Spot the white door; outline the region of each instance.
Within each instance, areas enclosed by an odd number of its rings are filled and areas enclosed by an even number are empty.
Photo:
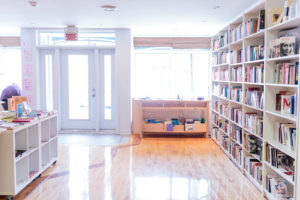
[[[96,111],[95,107],[97,94],[95,84],[95,75],[94,50],[62,50],[60,56],[61,54],[61,75],[60,79],[61,85],[61,129],[85,129],[96,130]]]

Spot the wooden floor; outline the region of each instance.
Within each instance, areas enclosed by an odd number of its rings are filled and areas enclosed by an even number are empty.
[[[232,163],[221,151],[212,140],[201,138],[147,138],[140,140],[136,137],[132,137],[129,143],[117,146],[108,147],[98,146],[71,145],[67,146],[59,146],[59,157],[57,163],[43,174],[18,195],[15,199],[22,199],[31,200],[35,199],[44,200],[79,200],[83,199],[88,200],[96,200],[100,199],[109,200],[128,200],[132,199],[143,200],[149,200],[172,199],[181,200],[185,199],[218,200],[258,200],[263,198],[258,191],[249,181]]]

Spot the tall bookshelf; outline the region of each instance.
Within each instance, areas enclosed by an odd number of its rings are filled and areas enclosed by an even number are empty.
[[[289,196],[295,199],[300,199],[300,154],[298,153],[299,143],[299,107],[294,115],[286,114],[276,110],[276,95],[281,91],[289,91],[290,93],[298,95],[297,104],[299,105],[299,84],[282,84],[274,83],[273,78],[274,67],[277,63],[286,62],[294,63],[295,61],[299,61],[299,54],[291,56],[283,57],[270,58],[270,40],[278,39],[278,33],[283,30],[300,26],[300,9],[296,17],[276,25],[270,24],[268,20],[270,9],[276,7],[283,7],[283,0],[265,0],[257,3],[240,15],[216,34],[212,39],[211,64],[211,73],[212,77],[211,88],[211,136],[213,140],[234,164],[256,187],[260,191],[262,195],[268,199],[277,199],[279,198],[267,190],[268,177],[274,177],[282,180],[286,182]],[[294,178],[284,173],[281,169],[274,166],[272,162],[268,162],[267,152],[270,152],[270,148],[274,149],[295,161]],[[287,145],[284,145],[276,139],[275,122],[293,124],[290,126],[296,126],[296,138],[295,145],[293,149]],[[257,18],[261,10],[265,10],[265,28],[252,31],[245,30],[253,18]],[[252,46],[262,47],[259,45],[264,45],[264,52],[255,58],[251,59],[246,58],[245,47]],[[262,101],[254,102],[246,98],[253,92],[262,98]],[[261,169],[262,176],[253,173],[249,168],[249,162],[256,166],[255,170]],[[262,147],[255,151],[248,147],[250,143]],[[250,72],[255,70],[258,75],[255,81]],[[256,126],[248,125],[254,121]]]

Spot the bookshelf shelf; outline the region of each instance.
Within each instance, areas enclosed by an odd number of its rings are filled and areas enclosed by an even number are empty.
[[[232,120],[230,120],[231,123],[241,128],[242,128],[242,125],[237,123]]]
[[[288,176],[281,171],[277,168],[272,166],[269,162],[265,161],[264,162],[265,166],[266,165],[282,177],[286,180],[291,184],[294,185],[294,180],[293,182],[292,177]]]
[[[298,26],[299,26],[300,22],[300,16],[299,16],[295,18],[279,24],[277,24],[266,29],[269,31],[274,31],[284,29],[292,28]]]
[[[243,43],[243,39],[244,38],[240,39],[231,43],[230,46],[241,45]]]
[[[231,102],[237,104],[242,105],[243,103],[232,100],[228,100]]]
[[[266,60],[263,59],[261,60],[247,61],[243,63],[245,64],[251,64],[262,63]]]
[[[258,165],[259,172],[262,176],[262,184],[259,184],[246,170],[245,160],[242,160],[242,164],[241,168],[245,175],[267,199],[278,199],[272,194],[267,192],[266,187],[266,182],[271,180],[266,177],[269,175],[274,175],[274,179],[281,177],[287,181],[288,195],[295,199],[300,199],[300,166],[299,131],[300,113],[298,105],[300,104],[299,94],[300,90],[299,84],[295,85],[287,84],[278,84],[275,82],[294,82],[297,77],[293,75],[299,70],[292,68],[300,59],[300,55],[294,55],[282,57],[269,58],[269,54],[274,53],[274,50],[270,48],[274,42],[279,38],[280,34],[285,34],[284,30],[288,28],[300,27],[300,8],[297,14],[298,17],[270,27],[272,18],[269,14],[275,10],[271,9],[283,6],[283,0],[260,0],[252,7],[244,12],[229,24],[212,38],[212,44],[216,37],[223,36],[224,41],[228,40],[229,45],[222,49],[223,53],[215,54],[217,51],[211,52],[215,59],[223,58],[224,54],[230,56],[230,64],[218,69],[214,68],[214,72],[229,71],[229,80],[237,80],[239,81],[218,82],[219,87],[212,85],[218,95],[211,95],[212,102],[217,102],[218,109],[216,109],[211,113],[229,121],[228,133],[225,133],[222,128],[212,124],[214,128],[215,133],[228,135],[230,141],[238,148],[240,144],[234,139],[230,137],[233,126],[241,128],[243,140],[242,149],[242,159],[246,157],[253,158],[259,161],[263,166]],[[279,169],[271,165],[266,161],[267,151],[267,143],[283,153],[294,159],[295,165],[294,169],[295,181]],[[294,150],[287,145],[281,144],[278,138],[278,131],[274,125],[282,124],[285,129],[285,134],[294,134],[297,138],[293,138]],[[216,143],[229,158],[233,164],[238,166],[236,160],[230,155],[231,148],[235,147],[229,145],[228,151],[222,147],[223,142],[216,139]],[[254,27],[254,21],[257,17],[258,21],[262,15],[265,15],[265,26],[257,28],[257,33]],[[290,103],[292,109],[286,109],[281,112],[281,102],[285,100]],[[259,148],[256,148],[257,152],[251,154],[246,148],[250,149],[249,145],[256,143]],[[263,105],[259,108],[250,105],[254,105],[253,101],[260,102],[260,97],[263,97]],[[228,105],[229,113],[229,118],[222,115],[225,107],[222,105]],[[230,118],[234,111],[234,116],[242,121],[242,125],[238,124]],[[251,51],[258,51],[262,49],[265,50],[263,56],[255,54],[254,57]],[[288,72],[282,67],[283,63],[291,63],[288,67]],[[292,136],[280,140],[289,141]],[[298,43],[300,35],[296,35],[296,42]],[[233,63],[238,60],[244,61],[239,63]],[[285,81],[278,81],[278,76]],[[227,98],[220,96],[227,93]],[[248,61],[250,58],[259,60]],[[240,98],[240,102],[233,101]],[[251,132],[250,130],[256,130],[256,133]],[[295,79],[290,81],[290,76]],[[284,114],[287,113],[296,113],[296,115],[292,114]],[[264,45],[261,49],[258,45]],[[299,5],[300,5],[300,0],[297,0]],[[282,39],[279,44],[283,44]],[[298,107],[293,110],[294,106]],[[243,50],[242,54],[239,50]],[[246,82],[250,80],[254,82]],[[259,155],[263,155],[261,159]]]
[[[296,154],[295,152],[276,141],[272,140],[268,140],[267,143],[268,143],[277,149],[278,149],[284,153],[295,159],[296,158]]]
[[[243,82],[240,82],[230,81],[230,83],[235,84],[243,84]]]
[[[299,55],[292,55],[294,56],[289,56],[281,57],[271,58],[267,59],[267,62],[279,61],[292,60],[298,60],[299,59]]]
[[[234,64],[231,64],[229,65],[233,67],[238,66],[242,66],[244,64],[242,63],[238,63]]]
[[[262,140],[263,142],[264,139],[260,136],[256,134],[245,128],[243,128],[246,132]]]
[[[263,37],[264,37],[265,33],[265,30],[262,30],[258,32],[251,35],[245,37],[245,40],[258,38]]]
[[[296,88],[299,86],[297,85],[283,84],[278,84],[270,83],[266,83],[266,86],[277,87],[285,87]]]
[[[248,179],[253,183],[260,192],[263,192],[263,186],[259,183],[250,175],[248,171],[245,170],[245,174]]]
[[[221,51],[227,50],[229,47],[229,45],[227,45],[225,46],[220,48],[213,51],[211,52],[213,53],[217,53]]]
[[[237,162],[234,157],[230,155],[230,157],[233,162],[237,167],[240,171],[243,171],[243,169],[241,165],[239,165],[241,164]]]
[[[280,117],[286,119],[296,122],[297,121],[297,117],[293,115],[283,114],[279,111],[272,111],[266,110],[265,112],[272,115]]]
[[[254,107],[247,104],[243,104],[245,107],[259,111],[263,112],[264,110],[260,108]]]

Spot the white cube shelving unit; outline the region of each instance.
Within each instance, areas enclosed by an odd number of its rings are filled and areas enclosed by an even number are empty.
[[[58,152],[57,123],[57,114],[53,114],[53,115],[41,117],[23,125],[19,125],[12,130],[8,130],[0,134],[0,195],[3,195],[11,197],[16,195],[36,178],[50,166],[57,161]],[[15,150],[22,150],[26,151],[21,156],[15,157]]]

